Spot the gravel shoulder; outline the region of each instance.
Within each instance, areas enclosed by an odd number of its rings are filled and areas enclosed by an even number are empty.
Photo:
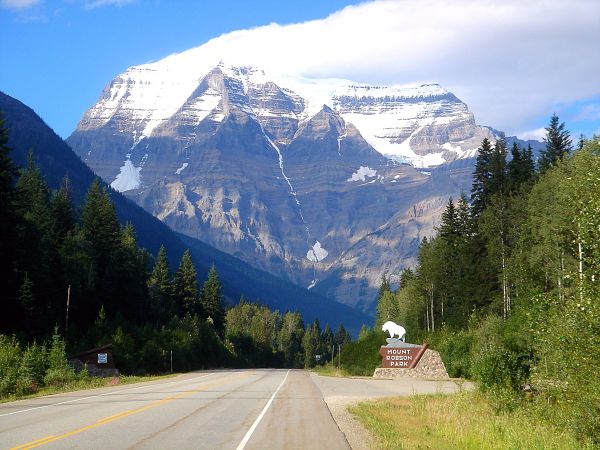
[[[321,376],[311,371],[311,378],[321,392],[322,396],[339,428],[345,436],[352,449],[359,450],[367,450],[375,447],[375,441],[371,433],[347,410],[350,405],[364,401],[385,397],[404,396],[440,393],[454,393],[466,389],[471,389],[475,386],[471,383],[460,380],[429,380],[400,378],[392,380],[365,378],[346,378]]]

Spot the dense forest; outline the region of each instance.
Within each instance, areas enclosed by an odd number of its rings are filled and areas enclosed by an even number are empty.
[[[1,291],[0,340],[0,396],[34,391],[40,385],[64,382],[75,375],[66,362],[68,354],[111,343],[117,367],[124,373],[161,373],[170,369],[172,351],[173,370],[182,371],[210,367],[311,367],[330,358],[335,345],[343,345],[351,340],[342,324],[334,334],[328,324],[323,331],[318,321],[305,326],[300,314],[295,312],[281,313],[245,300],[234,306],[225,304],[218,273],[213,265],[201,284],[189,250],[183,254],[175,272],[171,271],[165,247],[161,247],[156,257],[138,246],[132,224],[121,226],[107,188],[97,180],[90,186],[83,204],[77,207],[72,198],[69,179],[65,178],[59,190],[50,192],[31,153],[27,167],[17,170],[10,157],[8,134],[0,118],[0,224],[3,238],[0,242],[0,270],[8,276]]]
[[[526,407],[581,437],[600,441],[600,139],[580,140],[575,150],[565,125],[554,115],[546,129],[545,148],[535,163],[531,150],[513,145],[509,150],[502,138],[494,143],[484,140],[479,149],[470,196],[449,200],[434,238],[421,241],[417,267],[402,272],[397,291],[384,277],[379,293],[376,328],[370,332],[364,329],[359,340],[377,347],[381,338],[372,338],[385,320],[393,320],[406,326],[410,342],[427,341],[441,353],[450,375],[475,379],[500,409]],[[358,343],[347,348],[349,354],[356,354]]]

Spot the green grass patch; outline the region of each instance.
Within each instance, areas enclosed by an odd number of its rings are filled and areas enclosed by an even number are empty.
[[[329,364],[322,366],[316,366],[311,370],[321,376],[340,377],[350,377],[352,376],[348,371],[343,368],[337,367]]]
[[[45,386],[33,393],[19,396],[17,394],[0,398],[0,403],[4,403],[24,399],[33,398],[60,393],[69,392],[103,387],[124,385],[129,384],[145,382],[174,377],[179,374],[167,374],[163,375],[150,375],[144,376],[122,375],[115,377],[108,377],[104,378],[98,377],[89,377],[74,380],[59,386]]]
[[[521,408],[508,413],[496,413],[484,396],[476,392],[463,392],[453,395],[434,395],[390,398],[369,402],[364,402],[349,408],[375,437],[379,449],[434,449],[438,450],[453,449],[459,450],[550,449],[564,450],[593,449],[592,445],[579,442],[572,435],[562,432],[533,417]]]

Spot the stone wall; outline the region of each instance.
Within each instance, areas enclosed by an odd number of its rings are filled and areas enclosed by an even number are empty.
[[[404,368],[376,368],[372,377],[377,378],[393,379],[394,378],[416,378],[439,379],[448,379],[449,377],[439,352],[429,349],[427,349],[421,358],[416,367],[412,369]]]

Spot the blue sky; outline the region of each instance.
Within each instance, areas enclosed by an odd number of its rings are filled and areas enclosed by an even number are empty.
[[[94,104],[109,81],[130,66],[160,59],[170,54],[199,46],[211,39],[224,35],[221,39],[257,54],[266,53],[273,62],[292,67],[300,74],[310,76],[333,76],[374,83],[393,83],[438,82],[468,104],[478,123],[525,137],[540,136],[552,113],[556,112],[575,136],[600,132],[600,3],[596,0],[546,0],[542,2],[475,0],[384,0],[364,3],[339,0],[242,1],[76,0],[0,0],[0,89],[29,105],[62,137],[68,136],[85,110]],[[226,35],[237,30],[249,31]]]
[[[69,0],[29,2],[16,0],[12,3],[32,6],[0,8],[0,89],[30,106],[64,139],[72,132],[84,111],[95,103],[104,87],[117,75],[130,66],[155,60],[199,45],[226,32],[268,24],[274,22],[283,24],[321,18],[351,3],[346,0],[257,1],[239,0],[215,1],[111,1],[101,2]]]

